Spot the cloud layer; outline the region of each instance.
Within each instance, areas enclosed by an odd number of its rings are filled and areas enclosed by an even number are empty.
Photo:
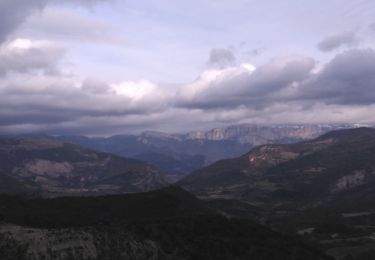
[[[304,122],[340,122],[346,118],[359,121],[374,120],[373,116],[364,112],[366,108],[375,106],[375,51],[371,49],[354,49],[338,54],[320,70],[316,71],[314,59],[306,57],[288,57],[273,59],[268,63],[256,68],[249,64],[245,64],[219,69],[208,68],[192,83],[180,86],[175,93],[168,93],[163,87],[149,81],[127,81],[110,84],[91,78],[80,81],[73,77],[58,75],[27,74],[28,76],[9,77],[2,82],[0,90],[0,127],[1,131],[49,131],[61,133],[73,133],[106,134],[120,131],[125,132],[153,128],[175,130],[188,129],[217,124],[223,124],[252,121],[261,123]],[[14,67],[15,72],[25,72],[27,67],[21,69]]]
[[[272,37],[280,37],[272,46],[282,55],[273,55],[265,41],[230,42],[234,34],[239,35],[258,26],[249,22],[232,28],[232,21],[222,21],[221,29],[209,24],[204,24],[208,29],[204,32],[190,26],[196,21],[191,21],[189,14],[173,7],[159,4],[151,5],[153,17],[145,16],[144,9],[130,8],[124,21],[121,14],[108,24],[97,17],[91,20],[91,11],[76,6],[90,7],[109,0],[27,0],[2,0],[0,4],[0,133],[45,132],[56,134],[91,134],[95,135],[137,132],[148,129],[184,132],[194,129],[204,129],[223,125],[249,122],[265,124],[290,123],[337,123],[344,122],[375,123],[375,49],[358,46],[363,44],[359,29],[337,34],[343,29],[328,29],[318,37],[309,38],[313,51],[306,55],[295,54],[294,45],[302,45],[296,34],[291,36],[293,42],[284,43],[285,34],[275,22],[271,24]],[[190,56],[194,57],[196,79],[174,84],[168,77],[176,73],[184,74]],[[137,67],[154,72],[164,71],[166,84],[143,76],[129,74],[125,67]],[[224,15],[231,7],[241,16],[237,8],[228,4],[208,1],[201,8],[209,6],[211,12]],[[175,20],[164,20],[170,13],[175,14],[186,23],[174,29]],[[131,27],[141,22],[141,30],[118,31],[118,27]],[[197,41],[187,41],[186,37],[198,39],[208,43],[202,47]],[[146,43],[148,57],[136,46]],[[227,36],[228,42],[222,41],[217,32]],[[111,71],[117,65],[117,76],[112,76]],[[170,60],[176,60],[175,67],[167,65]],[[254,40],[257,36],[253,30],[249,37]],[[330,35],[316,45],[322,35]],[[156,20],[163,20],[163,24],[155,24]],[[269,5],[258,7],[265,11]],[[202,9],[193,9],[201,15]],[[298,25],[287,23],[288,28]],[[247,1],[241,1],[241,5],[246,6]],[[369,32],[373,26],[368,27],[368,22],[366,28]],[[177,44],[180,39],[184,48]],[[286,7],[288,17],[292,15]],[[216,44],[223,47],[211,48]],[[201,64],[200,73],[196,68]]]

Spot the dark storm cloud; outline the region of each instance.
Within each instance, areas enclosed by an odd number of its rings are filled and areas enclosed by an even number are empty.
[[[47,2],[47,0],[1,0],[0,3],[0,43],[6,40],[9,34],[19,26],[26,18],[28,16],[33,12],[37,10],[41,10]]]
[[[375,51],[372,49],[356,49],[347,51],[336,56],[325,66],[323,70],[302,85],[300,89],[301,94],[297,97],[303,99],[314,99],[328,104],[353,105],[360,105],[375,104]]]
[[[355,33],[353,32],[343,32],[345,33],[341,33],[333,35],[332,35],[322,40],[318,45],[319,50],[323,51],[324,52],[329,52],[343,46],[355,46],[359,41]]]
[[[221,68],[223,68],[234,65],[236,61],[236,58],[234,54],[231,50],[222,48],[214,48],[216,49],[212,49],[210,53],[208,62],[209,66]]]

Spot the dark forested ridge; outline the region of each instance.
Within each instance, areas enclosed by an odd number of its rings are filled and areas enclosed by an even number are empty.
[[[100,197],[40,199],[29,199],[15,196],[5,195],[0,195],[1,214],[2,222],[0,230],[0,249],[3,255],[20,255],[26,259],[32,259],[33,255],[41,254],[48,259],[69,254],[74,259],[134,259],[329,259],[319,251],[299,241],[295,238],[277,233],[248,219],[229,219],[217,213],[211,208],[185,191],[176,186],[153,192]],[[12,244],[17,245],[18,250],[9,251],[6,247]],[[34,242],[33,238],[39,237],[43,232],[42,242]],[[66,246],[74,242],[80,245],[79,251],[75,246]],[[49,245],[50,249],[45,251],[44,244]],[[95,255],[90,249],[95,248]]]

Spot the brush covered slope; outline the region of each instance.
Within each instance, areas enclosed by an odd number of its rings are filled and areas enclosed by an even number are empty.
[[[97,197],[41,199],[27,199],[20,197],[5,195],[0,195],[0,202],[2,206],[0,232],[0,253],[1,259],[144,259],[188,259],[291,259],[330,259],[319,251],[289,236],[282,235],[252,221],[244,219],[230,219],[218,214],[192,195],[177,187],[169,187],[161,190],[144,193]]]
[[[198,195],[207,198],[224,198],[237,199],[267,208],[287,207],[287,205],[305,207],[314,207],[321,205],[342,204],[344,197],[346,206],[353,200],[349,198],[359,198],[363,195],[367,198],[375,193],[375,130],[368,128],[354,129],[335,131],[326,134],[314,140],[295,144],[275,145],[276,144],[259,146],[253,149],[248,153],[238,158],[220,161],[210,166],[200,169],[181,180],[179,184]]]
[[[0,139],[0,186],[3,192],[26,192],[35,191],[58,192],[101,192],[106,193],[129,192],[146,191],[159,188],[168,185],[163,175],[159,170],[143,161],[128,159],[106,153],[98,152],[67,143],[40,138],[21,137],[10,139]]]
[[[337,260],[358,259],[375,259],[375,129],[360,128],[331,132],[311,141],[286,145],[266,145],[257,147],[239,158],[221,161],[195,172],[181,181],[181,185],[203,198],[207,199],[220,210],[232,216],[252,216],[275,230],[288,234],[295,234],[300,235],[302,240],[307,240],[314,244]]]

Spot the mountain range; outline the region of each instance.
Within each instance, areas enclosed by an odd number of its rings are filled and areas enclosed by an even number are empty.
[[[351,128],[340,127],[310,140],[296,142],[286,141],[282,144],[273,143],[256,146],[240,156],[219,161],[194,171],[169,187],[164,174],[155,167],[146,162],[94,150],[61,140],[74,138],[62,136],[50,138],[30,137],[0,138],[0,259],[208,259],[373,259],[375,252],[375,140],[375,129],[363,127]],[[137,142],[148,144],[165,144],[170,137],[154,133],[144,133]],[[238,140],[204,140],[212,145],[224,142],[240,143]],[[113,144],[127,148],[112,138]],[[82,141],[91,138],[73,137]]]
[[[107,137],[59,136],[44,136],[58,140],[70,142],[100,151],[112,153],[122,156],[146,161],[156,166],[173,180],[177,180],[186,174],[222,159],[233,158],[241,155],[247,152],[253,147],[264,144],[277,143],[291,143],[315,138],[329,131],[357,127],[357,125],[286,125],[263,126],[251,124],[244,124],[231,126],[224,128],[218,128],[207,131],[197,131],[184,134],[170,134],[152,131],[145,132],[139,135],[119,135]]]

